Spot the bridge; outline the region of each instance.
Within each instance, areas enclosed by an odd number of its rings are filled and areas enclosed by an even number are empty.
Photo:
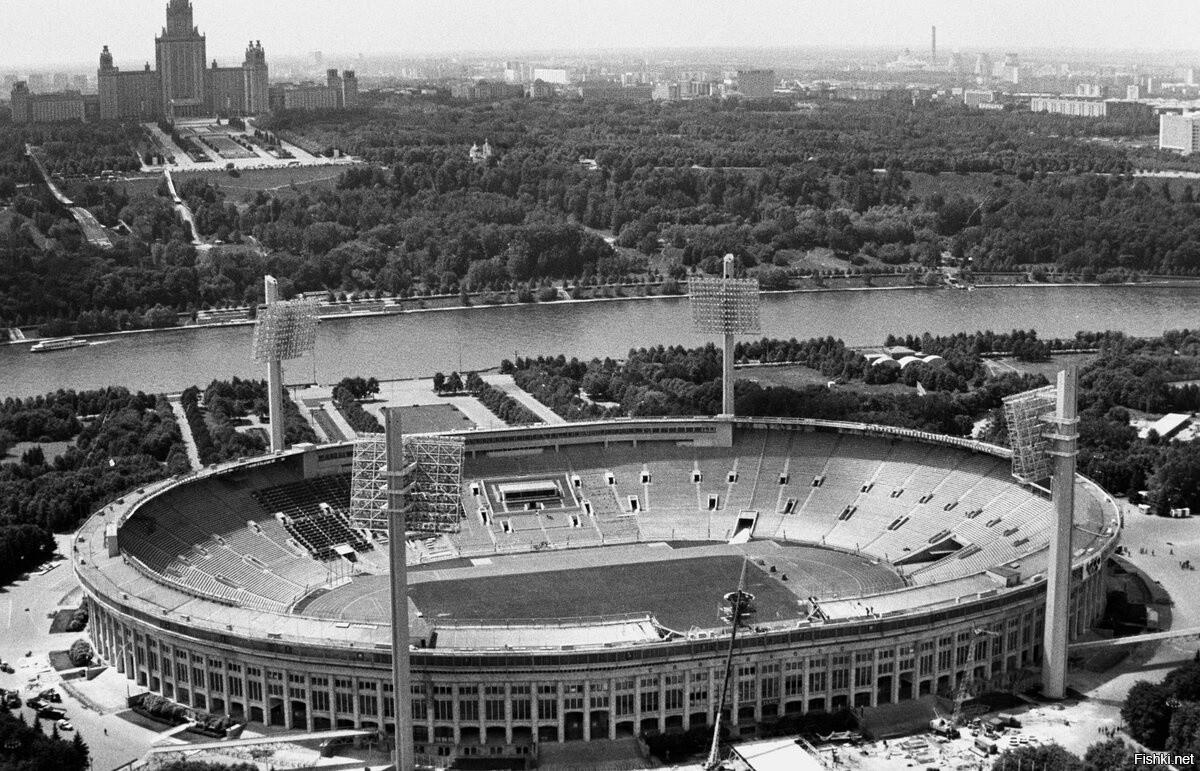
[[[1073,643],[1068,646],[1069,651],[1076,652],[1135,645],[1145,642],[1173,639],[1192,638],[1200,638],[1200,626],[1181,629],[1108,639]]]
[[[268,736],[207,742],[158,745],[150,748],[148,754],[159,755],[205,751],[219,751],[234,748],[307,741],[315,741],[339,738],[347,738],[368,737],[376,735],[379,731],[364,729],[333,729],[335,730],[301,733],[281,733]],[[181,727],[186,728],[190,724],[185,724]]]
[[[27,143],[25,147],[25,154],[29,157],[46,185],[57,202],[69,211],[80,227],[87,241],[98,248],[107,249],[113,248],[113,244],[107,232],[90,211],[83,207],[75,206],[73,201],[64,194],[51,177],[34,147]]]

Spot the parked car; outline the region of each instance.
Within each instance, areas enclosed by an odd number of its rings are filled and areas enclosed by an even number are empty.
[[[73,725],[65,719],[61,719],[56,723],[60,731],[69,732],[74,730]]]

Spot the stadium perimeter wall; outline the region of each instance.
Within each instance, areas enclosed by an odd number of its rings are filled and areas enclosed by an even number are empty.
[[[306,473],[325,473],[345,464],[349,447],[304,447],[279,455],[217,466],[128,495],[94,515],[77,535],[72,560],[92,613],[91,634],[99,655],[140,686],[196,708],[294,729],[345,727],[395,729],[388,628],[227,607],[171,591],[134,570],[115,547],[120,526],[145,500],[195,480],[303,454]],[[727,639],[712,637],[597,648],[466,651],[413,648],[413,739],[419,757],[436,764],[457,757],[533,754],[537,742],[615,738],[649,730],[687,729],[710,722],[719,695]],[[728,712],[736,735],[748,736],[784,716],[900,702],[933,693],[950,693],[963,681],[1001,687],[1031,679],[1040,664],[1045,585],[1040,575],[1023,583],[882,617],[806,623],[740,637]],[[467,454],[581,443],[682,441],[717,447],[730,435],[730,424],[713,418],[615,421],[466,433]],[[1070,637],[1078,637],[1104,610],[1103,564],[1116,546],[1119,526],[1073,562]],[[764,430],[834,431],[956,446],[963,450],[1007,457],[1007,450],[973,441],[888,428],[804,420],[740,419],[736,427]],[[1119,516],[1115,505],[1097,488],[1115,522]]]

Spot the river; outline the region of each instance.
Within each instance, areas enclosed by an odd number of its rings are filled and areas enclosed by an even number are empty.
[[[649,300],[542,304],[419,312],[390,316],[322,321],[315,355],[284,364],[286,381],[330,383],[350,374],[393,379],[430,376],[435,371],[485,369],[515,355],[564,354],[581,358],[625,356],[631,347],[662,344],[700,345],[707,338],[692,331],[686,298],[662,298]],[[766,295],[763,303],[762,324],[764,337],[803,338],[832,335],[856,346],[881,345],[888,334],[951,333],[957,331],[1035,329],[1043,337],[1071,337],[1076,331],[1116,329],[1137,336],[1156,335],[1167,329],[1200,328],[1200,288],[1176,287],[1039,287],[985,288],[970,292],[943,289],[814,292]],[[82,389],[118,385],[149,392],[176,391],[217,378],[265,376],[264,369],[250,358],[251,326],[175,330],[115,336],[101,345],[33,355],[26,345],[0,346],[0,397],[36,395],[60,388]]]

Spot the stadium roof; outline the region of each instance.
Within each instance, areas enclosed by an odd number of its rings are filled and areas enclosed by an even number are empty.
[[[1169,438],[1186,426],[1192,419],[1192,414],[1186,414],[1172,413],[1164,416],[1146,429],[1146,436],[1151,431],[1155,432],[1162,438]]]
[[[817,758],[800,746],[795,739],[784,738],[734,745],[733,751],[749,771],[824,771],[824,765]]]
[[[657,642],[661,637],[656,626],[648,615],[639,619],[624,619],[552,626],[511,624],[503,625],[440,623],[437,629],[437,648],[476,650],[497,649],[521,649],[587,647],[597,647],[606,645]]]

